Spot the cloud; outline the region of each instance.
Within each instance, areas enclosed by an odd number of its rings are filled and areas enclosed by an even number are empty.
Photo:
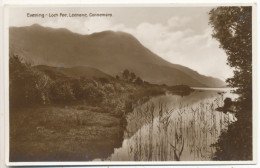
[[[171,17],[168,21],[168,26],[172,28],[181,28],[185,26],[191,21],[191,17],[183,17],[173,16],[175,17]]]
[[[84,23],[84,27],[83,27],[88,33],[89,34],[96,32],[100,32],[106,30],[108,29],[106,28],[111,28],[112,26],[112,24],[110,20],[103,18],[89,18],[91,19],[87,19]]]
[[[223,80],[233,75],[230,67],[226,65],[226,61],[227,57],[224,51],[218,47],[219,43],[211,37],[212,29],[209,27],[207,27],[203,30],[197,33],[192,30],[192,20],[187,17],[182,17],[184,18],[174,16],[168,20],[167,24],[159,24],[141,23],[135,28],[128,32],[132,34],[140,40],[142,44],[166,60],[173,63],[183,65],[195,70],[202,74],[221,78]]]
[[[91,34],[96,32],[100,32],[112,27],[111,23],[109,20],[101,18],[91,18],[84,20],[74,19],[70,19],[68,22],[67,18],[63,19],[64,18],[60,18],[55,20],[50,20],[42,24],[43,26],[57,28],[66,28],[73,32],[75,32],[83,34]]]

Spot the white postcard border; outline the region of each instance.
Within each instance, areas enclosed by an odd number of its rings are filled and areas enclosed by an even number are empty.
[[[54,165],[99,165],[99,166],[106,165],[165,165],[207,165],[214,164],[229,165],[252,164],[256,164],[257,162],[257,114],[258,109],[257,105],[258,99],[257,92],[258,94],[257,81],[257,43],[257,21],[256,17],[257,17],[256,5],[255,1],[251,1],[244,3],[227,3],[227,1],[219,3],[194,3],[194,1],[190,2],[189,4],[185,3],[166,3],[148,4],[144,3],[126,4],[106,4],[105,2],[98,4],[91,3],[82,5],[83,4],[61,4],[57,3],[53,4],[33,4],[29,1],[30,4],[26,3],[21,3],[17,1],[12,0],[11,3],[4,3],[4,33],[3,31],[4,41],[3,45],[4,47],[4,99],[4,123],[5,129],[4,127],[5,140],[4,144],[5,148],[5,161],[6,165],[11,166],[33,166],[37,165],[41,166]],[[131,162],[127,161],[127,162],[106,161],[98,162],[94,161],[88,162],[9,162],[9,100],[8,102],[9,94],[9,62],[8,64],[9,56],[9,38],[8,7],[15,7],[13,6],[22,7],[84,7],[102,7],[106,6],[113,7],[175,7],[190,6],[194,7],[213,6],[217,5],[230,6],[242,6],[252,5],[253,11],[252,24],[253,22],[253,29],[252,33],[253,39],[253,160],[251,161],[177,161],[161,161],[143,162],[145,161]]]

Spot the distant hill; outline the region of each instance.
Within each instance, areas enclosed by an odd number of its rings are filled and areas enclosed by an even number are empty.
[[[99,78],[113,78],[109,75],[104,73],[97,69],[91,67],[87,67],[81,66],[69,68],[59,67],[54,67],[43,65],[38,65],[33,67],[34,68],[41,71],[46,73],[49,76],[54,79],[62,79],[73,78],[77,78],[84,77],[88,79]]]
[[[145,80],[151,83],[173,85],[183,84],[196,87],[218,87],[226,85],[224,82],[216,78],[204,76],[193,70],[180,65],[170,63],[155,54],[141,44],[136,38],[129,34],[121,32],[106,31],[89,35],[83,35],[72,32],[66,29],[56,29],[47,27],[43,27],[39,25],[31,25],[33,26],[21,27],[11,27],[9,32],[10,42],[10,52],[21,56],[37,65],[45,65],[57,67],[61,65],[68,68],[81,66],[93,67],[95,70],[99,70],[113,76],[120,74],[124,69],[128,69]],[[68,72],[75,75],[76,74],[68,70]]]

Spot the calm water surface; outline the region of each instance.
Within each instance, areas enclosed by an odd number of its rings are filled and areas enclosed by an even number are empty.
[[[115,149],[114,152],[107,160],[116,161],[166,161],[183,160],[187,161],[206,160],[211,160],[216,149],[210,145],[215,143],[222,131],[226,129],[228,124],[235,121],[237,119],[230,113],[225,114],[214,110],[218,107],[223,106],[223,100],[227,97],[234,99],[238,97],[237,95],[230,93],[229,89],[223,89],[197,90],[198,88],[189,95],[184,97],[170,94],[154,97],[144,104],[137,106],[132,113],[127,116],[127,121],[128,123],[124,135],[124,139],[122,147]]]

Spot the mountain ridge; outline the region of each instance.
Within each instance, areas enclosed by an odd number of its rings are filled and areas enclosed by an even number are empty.
[[[147,81],[156,84],[165,84],[170,85],[185,84],[190,86],[205,87],[216,87],[225,85],[225,83],[219,79],[202,75],[198,73],[198,72],[184,66],[168,62],[152,52],[144,46],[133,36],[124,32],[119,32],[107,31],[85,35],[78,34],[64,28],[58,29],[47,27],[43,27],[39,25],[31,25],[33,26],[19,27],[10,27],[9,35],[10,39],[10,51],[14,54],[21,55],[27,59],[32,61],[37,65],[41,64],[51,66],[57,66],[58,64],[62,64],[66,67],[86,66],[95,68],[112,76],[120,74],[124,69],[128,69]]]

